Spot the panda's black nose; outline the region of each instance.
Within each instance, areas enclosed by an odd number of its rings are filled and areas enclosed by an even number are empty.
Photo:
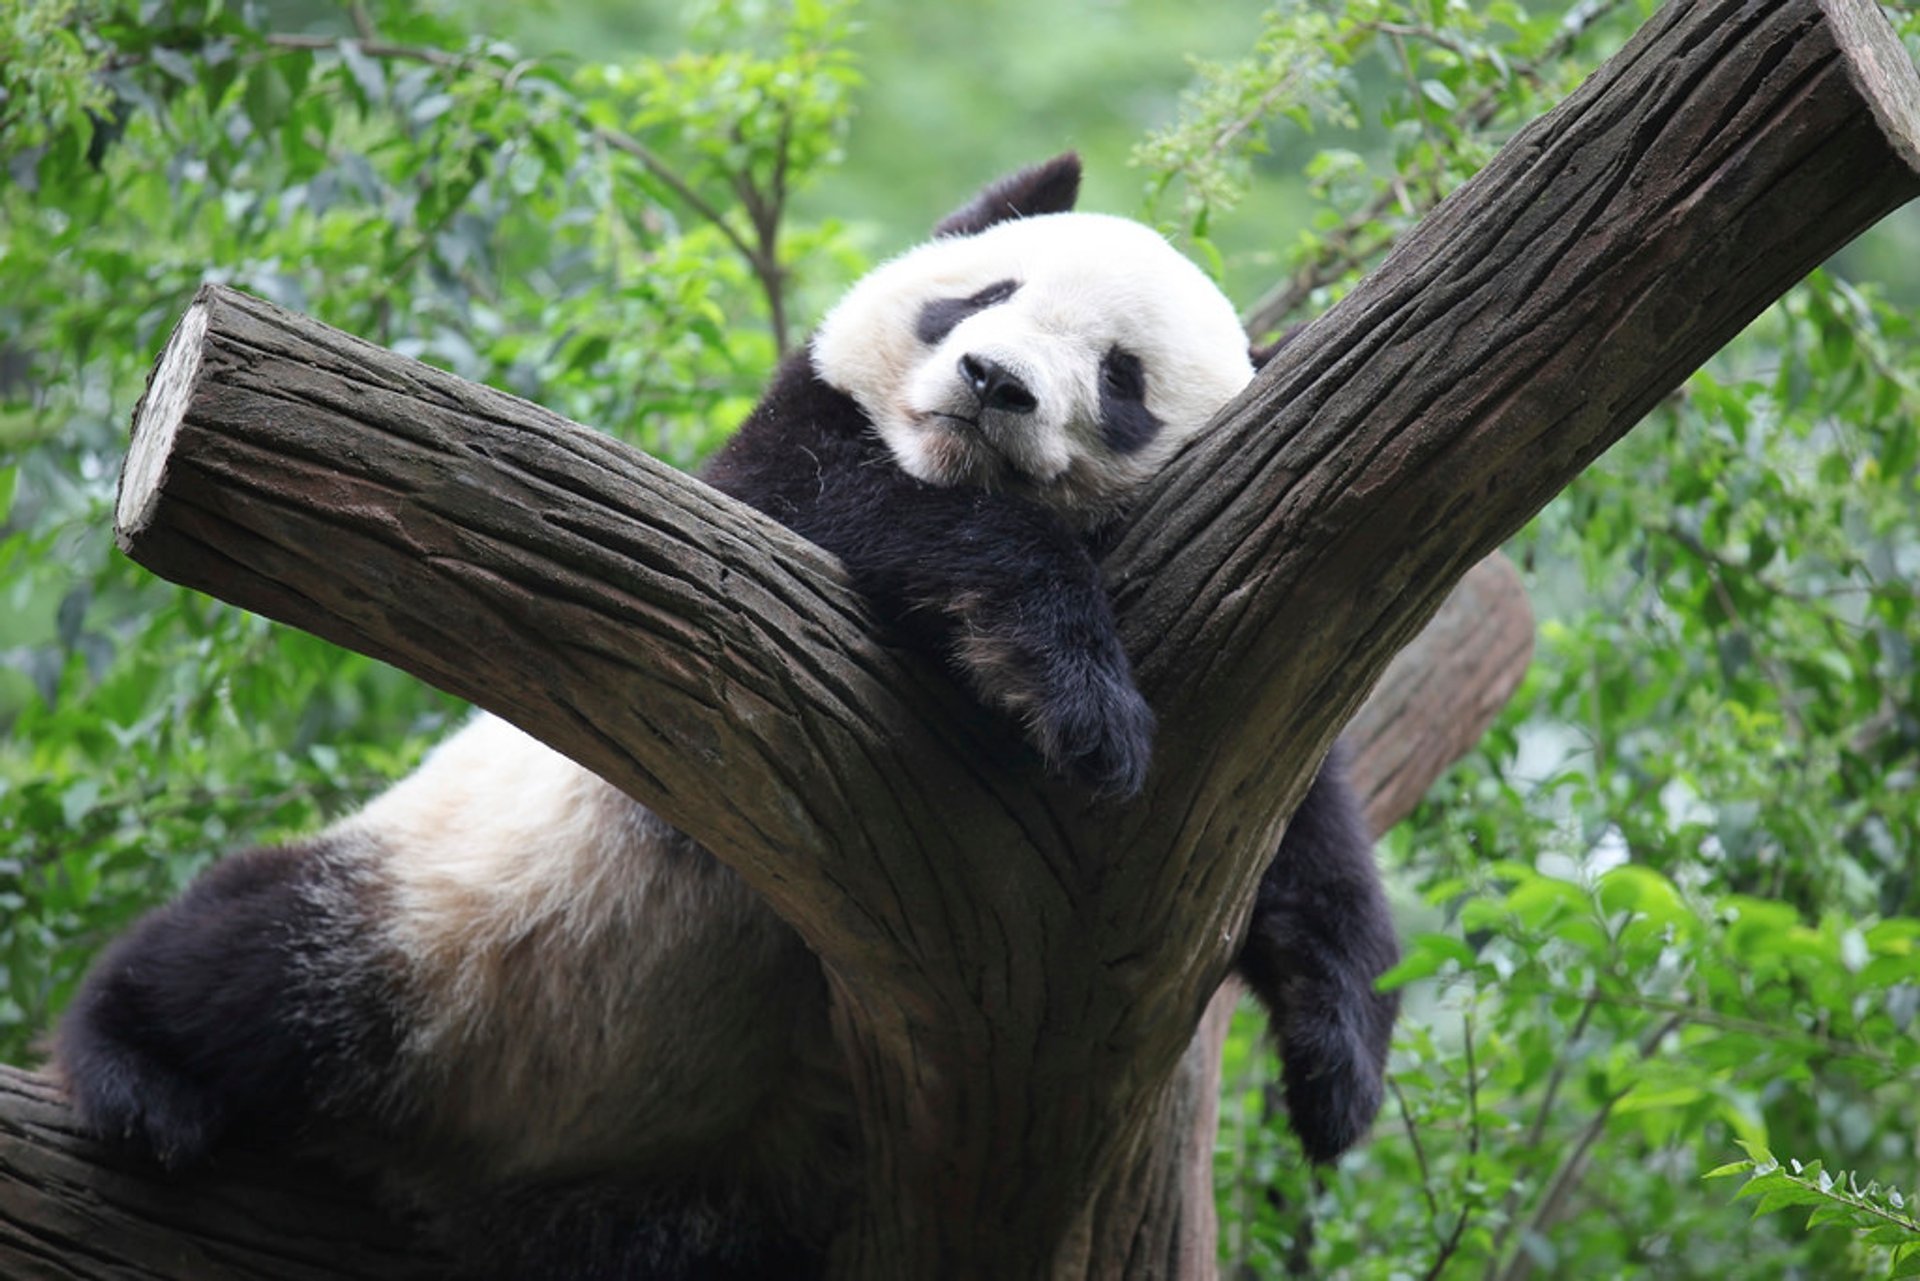
[[[1030,413],[1037,407],[1037,400],[1014,373],[992,359],[968,354],[959,359],[958,366],[961,376],[982,407],[1022,415]]]

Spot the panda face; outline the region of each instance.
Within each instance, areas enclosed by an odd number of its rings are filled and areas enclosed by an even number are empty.
[[[1090,529],[1117,514],[1127,496],[1250,381],[1252,368],[1235,311],[1205,275],[1152,230],[1130,220],[1095,214],[1061,213],[1002,222],[974,235],[937,239],[890,261],[861,280],[825,320],[811,348],[817,374],[858,402],[900,466],[916,478],[935,485],[969,484],[1023,493]]]

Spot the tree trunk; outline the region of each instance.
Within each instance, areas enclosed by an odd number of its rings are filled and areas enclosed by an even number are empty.
[[[999,728],[926,664],[881,647],[834,564],[767,521],[632,453],[503,397],[219,292],[205,294],[168,350],[141,410],[120,504],[122,546],[155,570],[382,657],[494,709],[582,761],[712,847],[793,923],[826,964],[863,1121],[864,1191],[834,1257],[839,1278],[1210,1277],[1203,1190],[1192,1187],[1192,1137],[1214,1086],[1188,1047],[1233,954],[1260,869],[1326,746],[1459,579],[1752,316],[1831,251],[1920,190],[1920,79],[1870,0],[1676,0],[1564,104],[1521,133],[1343,302],[1293,340],[1217,428],[1156,481],[1106,568],[1142,689],[1162,715],[1155,769],[1141,802],[1105,806],[996,757]]]

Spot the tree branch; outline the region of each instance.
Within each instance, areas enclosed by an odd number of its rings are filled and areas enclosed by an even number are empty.
[[[134,1277],[171,1281],[418,1281],[445,1273],[363,1197],[330,1171],[295,1166],[269,1154],[228,1152],[216,1168],[186,1177],[165,1177],[150,1163],[120,1158],[82,1137],[60,1090],[51,1080],[0,1066],[0,1275],[15,1281],[71,1281]]]
[[[1504,539],[1775,296],[1877,218],[1920,193],[1920,116],[1912,64],[1875,6],[1838,1],[1748,5],[1736,0],[1670,4],[1564,104],[1519,134],[1483,172],[1451,196],[1354,292],[1284,347],[1237,409],[1157,484],[1112,559],[1123,567],[1117,601],[1142,681],[1170,713],[1162,733],[1175,740],[1199,727],[1227,726],[1231,740],[1213,745],[1204,781],[1162,773],[1144,811],[1189,834],[1208,831],[1214,807],[1242,814],[1239,798],[1277,769],[1275,742],[1296,765],[1295,787],[1379,670],[1465,569]],[[1239,903],[1246,883],[1183,887],[1210,903]]]

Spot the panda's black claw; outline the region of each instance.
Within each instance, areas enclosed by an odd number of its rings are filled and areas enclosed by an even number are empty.
[[[1284,1091],[1289,1122],[1310,1161],[1327,1165],[1368,1135],[1384,1096],[1384,1048],[1389,1039],[1398,1001],[1384,994],[1323,991],[1310,997],[1305,991],[1294,994],[1300,1006],[1315,998],[1325,1002],[1317,1009],[1294,1009],[1276,1021],[1281,1041]]]
[[[1039,745],[1050,767],[1104,797],[1126,799],[1137,795],[1143,788],[1151,759],[1155,720],[1151,709],[1135,687],[1123,656],[1118,664],[1092,664],[1071,673],[1071,679],[1056,683],[1041,703],[1035,729]]]
[[[168,1170],[180,1170],[204,1163],[227,1126],[221,1109],[210,1100],[194,1096],[192,1091],[174,1088],[180,1083],[151,1081],[144,1087],[151,1092],[146,1105],[123,1120],[117,1131],[102,1125],[96,1131],[118,1146],[150,1156]]]

